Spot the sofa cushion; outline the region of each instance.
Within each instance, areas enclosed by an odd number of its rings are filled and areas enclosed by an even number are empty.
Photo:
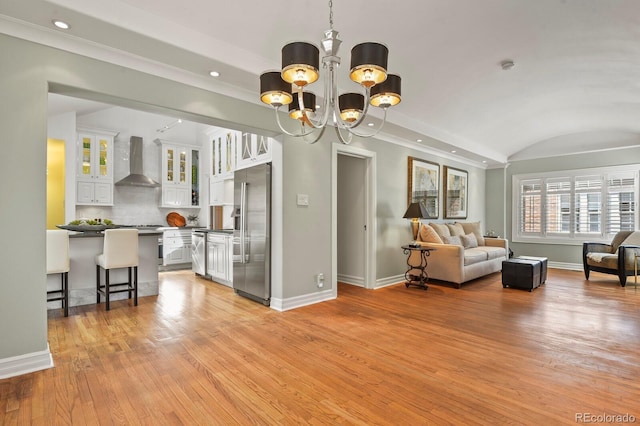
[[[600,268],[617,269],[618,267],[618,258],[617,254],[599,253],[587,253],[587,264],[591,266],[602,267]]]
[[[442,239],[445,244],[449,244],[463,246],[460,236],[443,236]]]
[[[460,236],[460,238],[462,242],[462,244],[465,249],[478,247],[478,243],[474,234],[470,232],[470,234]]]
[[[451,236],[461,236],[465,235],[465,231],[461,224],[459,223],[455,223],[451,224],[446,224],[446,225],[449,229]]]
[[[434,229],[430,226],[421,223],[419,234],[419,239],[424,242],[431,243],[438,243],[442,245],[443,241]]]
[[[445,236],[451,236],[449,229],[446,224],[438,224],[430,221],[429,226],[431,226],[441,238]]]
[[[459,222],[464,230],[464,234],[472,233],[475,235],[477,242],[479,246],[485,246],[485,241],[481,230],[480,221],[476,222]]]
[[[466,266],[471,265],[482,262],[488,260],[487,252],[479,248],[470,248],[465,250],[464,251],[464,265]]]
[[[480,246],[476,249],[483,251],[487,254],[487,259],[489,260],[496,259],[501,257],[505,257],[506,259],[506,252],[504,248],[503,247],[489,246]]]

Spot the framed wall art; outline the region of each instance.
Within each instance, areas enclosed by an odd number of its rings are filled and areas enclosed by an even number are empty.
[[[413,157],[408,157],[408,197],[407,206],[413,202],[419,202],[423,204],[427,212],[427,218],[433,219],[437,219],[439,215],[439,172],[440,168],[439,164],[420,159]]]
[[[468,214],[467,210],[468,206],[468,172],[466,171],[446,166],[443,166],[444,182],[443,188],[444,196],[444,219],[466,219]]]

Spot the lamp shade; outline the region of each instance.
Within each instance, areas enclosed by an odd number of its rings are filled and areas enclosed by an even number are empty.
[[[428,218],[427,212],[423,204],[415,202],[409,205],[403,217],[404,218],[412,219],[421,218]]]
[[[298,98],[298,93],[293,93],[293,102],[289,104],[289,116],[294,119],[302,119],[304,118],[301,110],[300,109]],[[304,109],[307,113],[314,112],[316,108],[316,97],[314,93],[308,92],[303,92],[303,98]]]
[[[290,84],[284,81],[281,77],[281,73],[276,71],[274,72],[265,72],[260,77],[260,97],[261,101],[269,105],[276,106],[286,105],[292,102],[293,98]]]
[[[343,120],[347,122],[353,122],[357,120],[362,112],[364,107],[364,97],[362,94],[354,93],[347,93],[340,95],[338,100],[339,105],[340,115]]]
[[[370,42],[358,44],[351,49],[351,65],[350,78],[354,81],[366,87],[371,87],[384,81],[387,77],[388,48],[380,43]]]
[[[396,105],[401,102],[401,77],[393,74],[389,74],[384,82],[371,88],[370,95],[371,95],[370,100],[371,105],[378,107],[385,108]]]
[[[315,45],[304,42],[294,42],[286,45],[282,48],[282,78],[287,82],[301,87],[314,82],[319,78],[319,50]]]

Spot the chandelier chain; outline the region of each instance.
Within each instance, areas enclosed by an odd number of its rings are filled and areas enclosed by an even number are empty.
[[[331,0],[329,0],[329,8],[330,12],[329,15],[329,19],[330,29],[333,30],[333,9],[332,11],[333,1]]]

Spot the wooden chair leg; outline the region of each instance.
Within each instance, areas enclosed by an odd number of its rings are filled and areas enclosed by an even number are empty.
[[[101,300],[100,289],[101,284],[100,281],[100,266],[96,265],[96,290],[97,300],[97,304],[100,304]]]
[[[63,298],[62,303],[64,310],[64,316],[68,318],[69,308],[69,299],[68,276],[68,272],[66,272],[62,274],[62,284]]]
[[[109,311],[110,309],[110,283],[109,270],[105,268],[105,292],[106,310]]]
[[[131,299],[132,297],[132,283],[133,285],[132,278],[132,267],[129,267],[127,268],[128,272],[128,283],[127,283],[129,291],[127,292],[128,294],[128,299]]]
[[[136,265],[134,268],[134,306],[137,306],[138,304],[138,268]]]

